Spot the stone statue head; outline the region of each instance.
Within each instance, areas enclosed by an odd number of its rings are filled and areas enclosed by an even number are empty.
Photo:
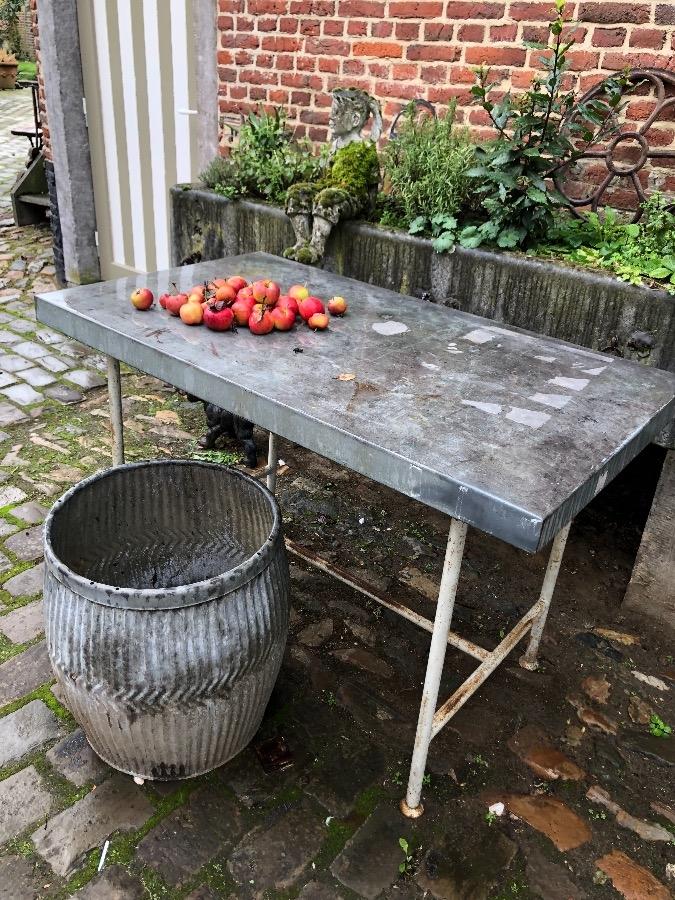
[[[380,105],[377,100],[366,92],[355,88],[340,88],[334,90],[329,123],[334,146],[339,147],[343,146],[354,141],[363,140],[362,131],[371,116],[373,120],[370,137],[372,141],[377,141],[382,131],[382,119]]]

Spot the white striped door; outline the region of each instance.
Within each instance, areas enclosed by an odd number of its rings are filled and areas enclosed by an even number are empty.
[[[173,184],[194,181],[198,175],[196,111],[196,74],[192,0],[78,0],[78,14],[95,198],[101,271],[103,279],[169,268],[169,189]]]

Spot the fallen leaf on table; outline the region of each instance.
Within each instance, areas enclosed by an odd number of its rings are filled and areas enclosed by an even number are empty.
[[[177,413],[171,410],[160,410],[155,413],[155,418],[161,422],[167,423],[180,424],[180,419]]]
[[[341,381],[351,381],[355,379],[357,375],[350,373],[343,373],[336,376],[335,375],[335,379]]]

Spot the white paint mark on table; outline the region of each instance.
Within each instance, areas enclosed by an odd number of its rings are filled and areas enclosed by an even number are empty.
[[[493,415],[497,415],[501,412],[502,408],[501,404],[477,401],[463,400],[460,402],[464,405],[467,405]]]
[[[462,339],[477,344],[483,344],[494,340],[495,336],[485,329],[476,329],[462,336]]]
[[[599,476],[594,492],[594,496],[597,496],[604,487],[607,481],[608,475],[606,471]]]
[[[608,366],[602,366],[600,367],[592,368],[582,370],[587,374],[594,375],[598,375],[602,373]]]
[[[372,328],[374,330],[378,333],[387,336],[397,335],[405,332],[409,330],[408,326],[401,322],[391,321],[386,321],[384,322],[377,322],[373,323]]]
[[[552,394],[542,393],[536,393],[529,397],[529,400],[557,409],[562,409],[568,402],[572,398],[568,395]]]
[[[535,359],[546,362],[552,362],[556,361],[556,357],[551,356],[539,355],[535,355]]]
[[[576,391],[583,390],[589,383],[589,379],[580,379],[558,376],[549,380],[549,383],[560,387]]]
[[[525,425],[531,428],[538,428],[545,424],[551,417],[549,414],[540,411],[530,410],[522,408],[512,407],[506,415],[506,418],[519,424]]]
[[[435,371],[440,369],[440,366],[439,366],[435,364],[426,362],[422,362],[421,364],[424,368]]]

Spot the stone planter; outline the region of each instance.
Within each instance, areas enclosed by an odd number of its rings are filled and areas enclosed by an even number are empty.
[[[458,308],[484,317],[595,349],[604,350],[675,372],[675,298],[665,292],[628,285],[612,277],[517,254],[459,248],[450,254],[435,254],[429,241],[359,222],[346,222],[334,231],[329,241],[324,267],[339,274]],[[231,202],[209,190],[179,186],[172,190],[172,259],[175,265],[259,250],[279,254],[295,241],[289,221],[282,209],[263,203],[247,201]],[[675,427],[663,440],[675,447]]]
[[[288,571],[279,510],[273,495],[259,482],[233,469],[186,461],[161,461],[128,465],[102,472],[76,485],[55,504],[45,524],[45,619],[49,655],[66,702],[98,755],[116,769],[143,778],[164,780],[190,777],[222,765],[244,748],[258,728],[282,662],[288,627]]]
[[[18,63],[0,62],[0,90],[15,89],[18,71]]]

